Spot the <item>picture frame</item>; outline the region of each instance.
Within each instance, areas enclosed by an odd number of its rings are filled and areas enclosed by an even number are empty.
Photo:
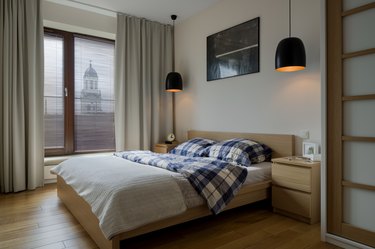
[[[302,147],[303,158],[304,157],[311,159],[309,160],[314,160],[317,158],[319,158],[320,157],[316,155],[320,155],[319,147],[320,147],[318,143],[312,142],[303,142]]]
[[[260,17],[258,17],[211,35],[207,37],[207,81],[211,81],[259,72],[259,31]]]

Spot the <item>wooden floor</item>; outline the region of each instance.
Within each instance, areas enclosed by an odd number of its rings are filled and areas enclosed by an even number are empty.
[[[195,249],[234,249],[247,248],[251,249],[276,248],[280,249],[307,248],[315,249],[322,248],[339,248],[332,245],[320,242],[320,229],[318,224],[312,226],[272,213],[268,202],[262,202],[222,213],[216,217],[209,217],[152,233],[125,241],[126,248],[137,249],[137,248],[170,249],[184,248]],[[44,249],[55,249],[70,248],[89,249],[97,247],[82,228],[66,209],[56,196],[56,185],[52,184],[38,190],[6,195],[0,195],[0,248],[15,249],[29,249],[33,248]]]

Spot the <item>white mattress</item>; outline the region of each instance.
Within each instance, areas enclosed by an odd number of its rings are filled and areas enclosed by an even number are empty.
[[[103,232],[104,236],[108,239],[112,238],[116,234],[134,229],[142,225],[178,215],[186,211],[186,207],[183,195],[178,184],[171,175],[169,171],[136,163],[113,156],[100,156],[96,157],[78,157],[72,158],[63,162],[50,171],[62,177],[91,207],[92,211],[97,217],[99,221],[99,225]]]
[[[272,163],[270,162],[262,162],[262,163],[251,165],[253,166],[247,167],[248,171],[248,174],[244,184],[252,184],[257,183],[268,180],[271,180],[271,173]]]
[[[181,175],[180,174],[171,172],[174,177],[179,185],[184,197],[187,208],[192,208],[204,204],[205,200],[197,193],[188,181],[188,180]],[[247,177],[243,185],[253,184],[268,180],[271,180],[271,168],[272,162],[264,162],[259,164],[255,164],[250,167],[247,167],[248,173]]]

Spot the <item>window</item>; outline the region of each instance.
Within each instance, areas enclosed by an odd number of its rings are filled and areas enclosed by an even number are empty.
[[[114,126],[114,41],[62,31],[46,29],[44,37],[45,75],[44,104],[45,139],[45,155],[58,155],[87,152],[108,151],[113,151],[115,147]]]
[[[64,148],[64,85],[63,70],[64,72],[63,63],[63,38],[58,36],[54,36],[46,34],[44,38],[44,52],[45,56],[44,61],[45,64],[44,69],[44,78],[45,82],[44,89],[44,115],[45,131],[45,148]]]

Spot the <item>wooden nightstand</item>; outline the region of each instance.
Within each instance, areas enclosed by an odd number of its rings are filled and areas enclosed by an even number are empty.
[[[178,145],[177,141],[176,143],[168,144],[163,143],[155,144],[153,147],[153,152],[160,153],[167,153],[171,150]]]
[[[284,158],[280,158],[272,159],[272,203],[274,211],[275,212],[289,216],[311,224],[317,223],[320,219],[320,162],[310,162],[294,157],[286,157]]]

